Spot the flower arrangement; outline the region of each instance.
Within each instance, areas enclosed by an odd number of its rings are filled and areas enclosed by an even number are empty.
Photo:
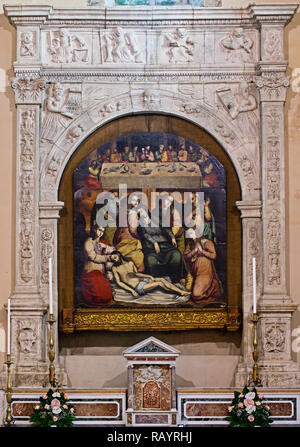
[[[270,409],[263,401],[263,396],[257,393],[257,391],[254,387],[251,391],[248,387],[245,387],[242,392],[235,391],[231,406],[227,408],[230,415],[225,419],[230,422],[229,426],[234,427],[252,427],[256,426],[267,427],[274,421],[270,417]]]
[[[40,397],[40,403],[34,407],[33,412],[30,417],[30,421],[36,426],[43,427],[55,426],[62,427],[69,427],[73,425],[73,421],[76,419],[74,415],[76,411],[74,407],[67,402],[68,398],[66,394],[58,389],[54,390],[50,388],[47,393]]]

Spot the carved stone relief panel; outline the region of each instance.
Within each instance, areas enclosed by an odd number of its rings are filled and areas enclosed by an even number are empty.
[[[145,44],[146,37],[145,33],[135,32],[137,31],[125,29],[121,27],[117,27],[106,31],[101,31],[101,54],[103,63],[111,64],[136,63],[146,63],[146,42]]]
[[[268,62],[274,62],[284,60],[283,37],[283,32],[282,28],[266,26],[262,30],[261,36],[262,48],[262,60]]]
[[[200,56],[198,48],[203,37],[204,36],[197,32],[197,37],[191,34],[191,32],[186,29],[181,27],[182,28],[170,29],[161,33],[158,54],[158,63],[166,64],[167,63],[173,64],[194,63],[200,62]],[[203,47],[203,42],[201,46]]]
[[[91,53],[92,43],[92,36],[90,32],[78,32],[78,30],[66,28],[60,28],[58,29],[51,29],[42,33],[42,61],[45,65],[68,64],[90,64],[92,61]]]
[[[18,59],[23,59],[24,61],[28,61],[28,59],[37,59],[39,50],[38,47],[39,42],[38,41],[39,38],[37,29],[26,27],[18,29],[18,56],[17,54]]]
[[[25,284],[35,282],[34,276],[35,254],[35,224],[34,224],[36,212],[35,210],[36,186],[34,181],[37,161],[36,159],[37,119],[38,112],[36,108],[24,107],[19,110],[19,142],[20,158],[19,162],[20,176],[23,188],[20,192],[20,206],[19,211],[20,215],[19,238],[19,268],[20,280]]]
[[[250,63],[254,63],[257,59],[257,36],[253,30],[247,30],[241,27],[231,29],[226,33],[216,33],[216,39],[218,43],[219,49],[216,49],[216,62],[223,60],[224,63],[224,55],[226,63],[237,64]]]

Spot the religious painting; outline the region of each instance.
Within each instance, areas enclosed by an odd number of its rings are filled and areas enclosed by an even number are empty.
[[[76,168],[73,175],[74,199],[74,230],[75,308],[80,309],[110,310],[151,309],[221,309],[227,306],[226,277],[226,171],[220,161],[205,148],[183,137],[161,132],[148,132],[127,135],[108,142],[90,153]]]

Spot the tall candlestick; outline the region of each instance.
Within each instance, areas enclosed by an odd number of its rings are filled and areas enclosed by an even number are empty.
[[[256,314],[256,259],[254,258],[252,259],[253,271],[253,313]]]
[[[10,355],[11,339],[10,341],[11,333],[11,301],[9,297],[8,302],[8,307],[7,305],[8,313],[8,317],[7,334],[7,355]]]
[[[50,314],[53,314],[53,299],[52,282],[52,258],[49,258],[49,304]]]

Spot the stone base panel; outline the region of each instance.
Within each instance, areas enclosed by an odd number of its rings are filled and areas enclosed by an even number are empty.
[[[218,391],[192,390],[190,391],[178,390],[177,396],[178,412],[178,424],[198,426],[228,425],[228,422],[224,420],[229,414],[227,409],[231,404],[233,396],[233,390]],[[259,388],[259,392],[263,395],[264,401],[270,408],[271,416],[274,421],[272,425],[293,425],[300,424],[300,389],[292,390],[275,390]]]
[[[168,426],[181,425],[188,426],[205,426],[228,425],[228,422],[224,420],[228,413],[227,409],[230,405],[233,397],[234,389],[218,390],[177,390],[177,412],[175,409],[169,412],[151,411],[139,412],[126,410],[126,390],[70,390],[64,389],[70,401],[76,409],[76,418],[75,425],[86,426]],[[292,390],[266,389],[261,388],[260,393],[264,396],[264,400],[270,407],[272,417],[274,421],[273,425],[284,425],[288,426],[300,424],[300,388]],[[32,391],[28,390],[19,390],[12,393],[12,410],[13,424],[17,426],[30,426],[29,419],[35,405],[39,404],[39,398],[44,394],[45,390]],[[5,421],[6,407],[6,400],[3,394],[3,399],[1,421]]]

